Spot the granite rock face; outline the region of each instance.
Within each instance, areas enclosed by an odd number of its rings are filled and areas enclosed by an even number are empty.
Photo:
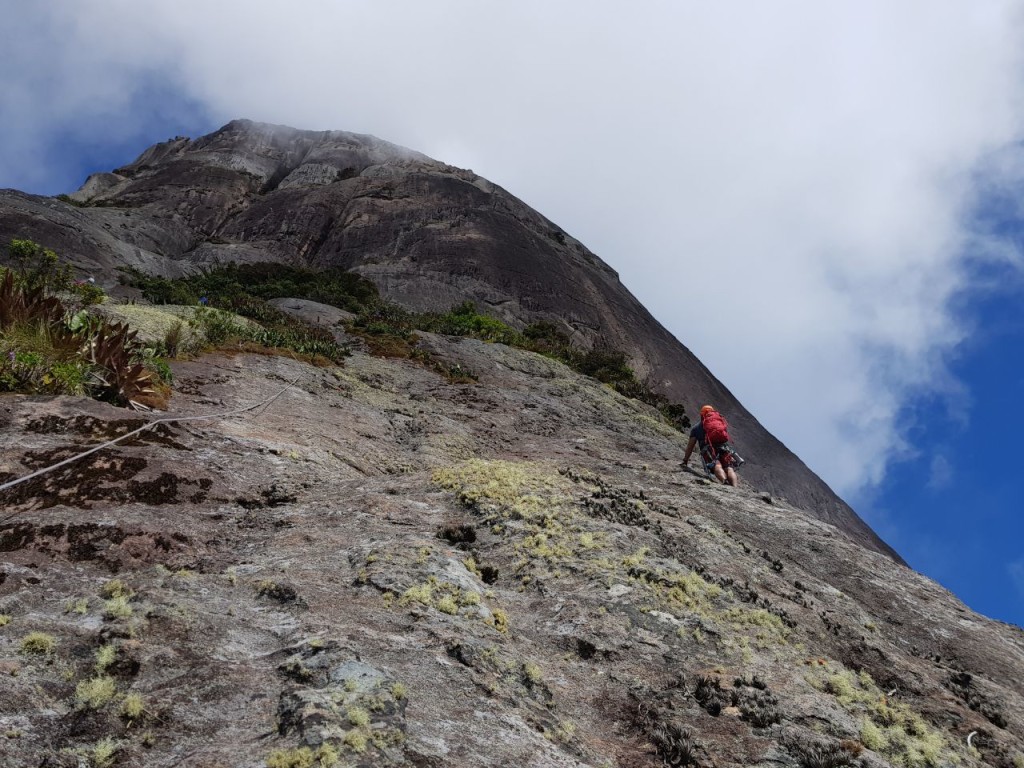
[[[1024,762],[1024,631],[976,615],[939,586],[806,511],[750,485],[727,489],[677,466],[685,438],[658,419],[655,411],[541,356],[495,344],[422,334],[420,345],[437,362],[477,373],[477,384],[453,384],[428,365],[354,353],[342,368],[315,368],[285,357],[219,353],[173,364],[175,391],[167,416],[217,416],[162,425],[0,494],[0,764],[14,768],[44,766],[389,766],[445,768],[480,766],[803,768],[807,766],[1017,768]],[[0,399],[0,482],[27,474],[154,419],[81,398],[2,395]]]
[[[684,403],[692,416],[707,401],[725,412],[747,463],[743,471],[750,482],[845,530],[866,545],[899,558],[831,489],[761,425],[682,343],[661,326],[620,282],[616,273],[575,238],[504,190],[476,175],[373,137],[337,131],[312,132],[239,120],[196,140],[177,138],[147,149],[135,162],[111,172],[93,174],[68,202],[0,190],[0,240],[26,236],[53,248],[108,286],[116,281],[116,268],[127,265],[171,276],[219,261],[275,261],[314,267],[341,266],[373,279],[385,297],[416,310],[446,309],[467,299],[517,327],[542,319],[554,322],[582,345],[607,344],[628,352],[639,376],[672,400]]]

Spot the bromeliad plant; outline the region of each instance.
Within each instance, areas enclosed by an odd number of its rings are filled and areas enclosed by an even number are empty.
[[[57,297],[47,295],[43,286],[33,286],[11,270],[5,270],[0,283],[0,391],[55,394],[85,394],[120,405],[153,405],[162,400],[153,374],[142,363],[142,346],[135,340],[136,333],[123,324],[111,324],[80,312],[71,316]]]
[[[154,375],[142,362],[142,347],[136,340],[137,332],[122,323],[109,324],[104,322],[88,341],[86,349],[87,358],[93,367],[96,396],[100,399],[122,404],[135,404],[151,398],[156,394]]]

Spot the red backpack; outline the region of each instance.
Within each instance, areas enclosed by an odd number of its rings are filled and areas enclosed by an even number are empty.
[[[716,411],[709,411],[702,416],[702,423],[707,441],[713,445],[719,445],[729,441],[728,428],[727,422],[721,414]]]

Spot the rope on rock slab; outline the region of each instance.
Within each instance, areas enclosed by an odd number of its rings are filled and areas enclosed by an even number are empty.
[[[74,462],[135,435],[164,423],[175,423],[205,420],[220,419],[248,412],[270,404],[282,395],[299,380],[300,376],[289,383],[277,393],[266,399],[253,405],[221,413],[157,419],[116,438],[95,446],[85,451],[19,478],[0,484],[0,492]]]

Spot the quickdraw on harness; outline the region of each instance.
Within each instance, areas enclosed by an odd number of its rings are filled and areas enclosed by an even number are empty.
[[[700,452],[703,466],[706,475],[712,478],[714,465],[718,460],[718,453],[710,441],[706,441],[705,445],[700,448]]]

